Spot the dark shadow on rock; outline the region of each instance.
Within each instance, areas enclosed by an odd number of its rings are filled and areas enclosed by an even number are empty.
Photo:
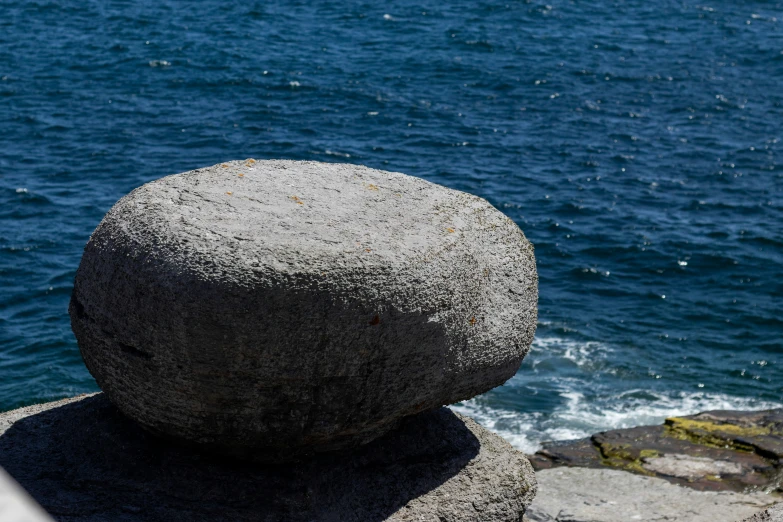
[[[151,436],[121,414],[101,393],[19,419],[0,438],[0,464],[49,512],[58,520],[101,521],[141,520],[374,521],[382,521],[413,499],[434,489],[456,475],[479,453],[482,444],[461,419],[445,407],[405,419],[397,430],[355,451],[320,455],[301,462],[278,465],[262,465],[240,462],[203,454]]]

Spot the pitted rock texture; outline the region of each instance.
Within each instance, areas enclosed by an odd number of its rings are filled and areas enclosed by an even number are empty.
[[[775,502],[778,498],[758,492],[744,493],[729,491],[699,491],[676,485],[657,477],[641,476],[620,470],[561,467],[536,472],[538,491],[535,499],[526,512],[524,522],[735,522]]]
[[[783,522],[783,503],[778,503],[763,511],[759,512],[748,518],[743,520],[742,522]]]
[[[101,393],[0,413],[0,463],[56,520],[72,522],[145,521],[362,522],[402,522],[425,521],[458,522],[519,522],[536,492],[536,479],[527,460],[504,440],[445,408],[402,419],[399,427],[367,445],[344,452],[321,454],[295,463],[262,464],[201,453],[151,435],[124,416]]]
[[[348,165],[311,162],[245,160],[170,176],[144,185],[120,200],[107,214],[88,242],[76,278],[70,309],[72,324],[86,365],[116,407],[152,432],[227,452],[271,460],[287,460],[301,454],[350,447],[370,441],[392,428],[403,417],[475,396],[513,377],[533,338],[537,312],[537,277],[532,246],[513,222],[481,198],[401,174]]]

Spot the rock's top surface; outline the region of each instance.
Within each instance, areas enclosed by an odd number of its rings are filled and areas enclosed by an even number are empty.
[[[164,520],[212,521],[225,520],[264,522],[282,521],[359,522],[393,521],[494,522],[518,522],[535,493],[535,477],[526,458],[497,436],[445,408],[404,419],[400,428],[365,446],[346,453],[326,454],[292,465],[254,465],[196,453],[153,437],[120,414],[102,393],[0,414],[0,464],[45,508],[58,519],[73,522]]]
[[[593,468],[614,467],[640,474],[659,477],[694,489],[720,491],[725,490],[742,491],[749,489],[780,493],[781,459],[783,455],[783,409],[761,411],[710,411],[691,416],[668,418],[663,426],[646,426],[602,432],[583,440],[548,443],[530,459],[536,470],[562,466],[589,467]]]
[[[779,503],[742,521],[743,522],[783,522],[783,503]]]
[[[291,277],[335,275],[335,271],[357,269],[409,269],[442,261],[450,251],[480,250],[482,257],[501,256],[497,261],[518,262],[520,257],[532,262],[532,247],[520,244],[521,233],[514,223],[482,198],[400,173],[382,171],[356,165],[284,160],[259,161],[251,160],[230,162],[158,179],[134,190],[109,212],[93,238],[93,247],[126,248],[127,253],[150,256],[144,261],[166,265],[167,269],[199,281],[242,286],[248,278],[247,270],[286,284]],[[520,273],[510,289],[519,293],[527,290]],[[104,236],[105,227],[122,236]]]
[[[667,521],[690,522],[735,522],[772,503],[775,499],[760,493],[746,494],[724,491],[720,492],[700,491],[678,486],[659,478],[636,475],[625,471],[608,469],[568,468],[563,467],[537,471],[538,494],[525,515],[525,522],[652,522]]]
[[[483,199],[408,176],[358,166],[309,162],[246,160],[166,177],[138,188],[115,204],[91,237],[78,270],[70,310],[74,330],[86,364],[112,402],[150,431],[228,452],[282,461],[306,452],[331,450],[363,444],[388,430],[402,417],[474,396],[503,383],[515,373],[532,340],[536,324],[537,278],[532,247],[517,226]]]

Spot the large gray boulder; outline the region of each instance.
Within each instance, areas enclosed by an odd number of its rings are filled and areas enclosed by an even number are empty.
[[[402,419],[399,428],[364,446],[341,452],[323,454],[291,464],[253,464],[198,452],[150,435],[124,416],[101,393],[0,413],[0,463],[55,519],[71,522],[143,521],[364,522],[408,522],[421,521],[460,522],[519,522],[536,491],[535,477],[527,459],[499,437],[445,408]]]
[[[402,174],[349,165],[309,162],[248,160],[227,163],[159,179],[135,190],[113,206],[91,237],[78,270],[70,308],[72,325],[88,368],[114,405],[149,431],[229,453],[248,455],[261,460],[286,460],[307,453],[351,447],[377,438],[407,416],[475,396],[499,385],[515,374],[532,341],[536,324],[537,280],[533,250],[518,226],[483,199]]]

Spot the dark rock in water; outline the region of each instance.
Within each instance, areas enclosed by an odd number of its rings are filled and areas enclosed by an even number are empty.
[[[535,493],[535,477],[527,460],[508,443],[469,420],[444,408],[403,419],[399,428],[366,445],[348,452],[328,453],[289,464],[255,464],[192,451],[150,435],[122,414],[101,394],[20,409],[0,414],[0,463],[55,519],[71,521],[174,520],[203,521],[223,520],[372,522],[377,521],[519,521]]]
[[[779,503],[742,521],[743,522],[783,522],[783,503]]]
[[[536,323],[537,279],[532,246],[513,222],[483,199],[408,176],[356,166],[308,162],[247,160],[166,177],[144,185],[120,200],[107,214],[88,242],[77,274],[70,310],[73,328],[87,366],[111,401],[124,413],[152,432],[226,452],[266,460],[288,460],[300,454],[350,447],[370,441],[394,427],[401,418],[475,396],[503,383],[515,373],[533,338]]]
[[[691,416],[668,418],[663,426],[647,426],[602,432],[583,440],[546,443],[542,449],[530,458],[532,465],[538,470],[562,466],[595,468],[612,467],[650,476],[657,476],[678,484],[701,490],[724,491],[743,491],[747,490],[782,491],[783,468],[779,459],[783,454],[783,409],[754,412],[734,411],[710,411]]]

